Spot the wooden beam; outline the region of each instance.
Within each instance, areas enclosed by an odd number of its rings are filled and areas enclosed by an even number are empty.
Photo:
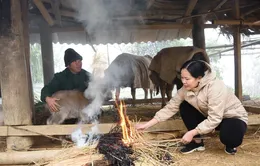
[[[62,153],[62,150],[43,150],[41,151],[20,152],[14,152],[16,151],[10,152],[4,152],[0,153],[0,165],[17,165],[26,164],[36,163],[42,161],[49,161],[53,159],[60,153]]]
[[[160,22],[158,21],[165,22],[175,22],[180,19],[195,18],[193,17],[203,16],[211,14],[219,13],[223,12],[232,11],[232,8],[228,8],[224,9],[221,9],[219,10],[206,12],[195,14],[188,16],[183,17],[183,16],[178,18],[172,19],[162,19],[160,20],[152,19],[149,21],[156,21]],[[259,5],[259,3],[256,3],[252,4],[246,5],[242,5],[241,4],[240,9],[253,6]]]
[[[25,126],[0,126],[0,136],[29,136],[60,135],[69,135],[74,131],[79,128],[81,128],[83,133],[85,133],[89,132],[94,125],[92,124],[86,124],[82,125],[53,125]],[[181,131],[186,130],[186,128],[182,120],[177,119],[173,120],[171,120],[173,119],[162,122],[161,122],[147,130],[148,132],[167,131]],[[97,125],[99,129],[100,133],[108,133],[115,125],[115,123],[105,123],[101,124],[97,124]],[[260,125],[260,114],[258,115],[249,115],[249,118],[248,125]]]
[[[190,0],[184,15],[184,18],[186,16],[190,16],[196,5],[198,0]],[[182,18],[181,20],[183,20]]]
[[[186,10],[183,16],[183,17],[190,16],[196,5],[198,0],[190,0]],[[190,36],[191,30],[192,29],[179,29],[178,36],[179,38],[182,37]],[[179,19],[181,20],[177,20],[178,23],[183,23],[184,19]],[[187,23],[187,20],[184,22]]]
[[[258,6],[256,6],[254,7],[248,11],[242,14],[241,15],[242,20],[243,19],[248,15],[258,10],[260,10],[260,7]]]
[[[53,18],[52,18],[43,4],[41,0],[33,0],[34,3],[37,7],[41,13],[43,17],[46,21],[46,23],[47,21],[49,25],[52,26],[54,25],[54,21]]]
[[[244,107],[247,111],[248,112],[259,114],[260,114],[260,107],[250,106],[244,106]]]
[[[242,100],[242,82],[241,59],[241,41],[240,26],[235,26],[233,30],[233,34],[234,52],[234,57],[235,75],[235,93],[237,97],[241,100]],[[233,8],[233,12],[234,18],[238,20],[240,19],[240,15],[239,0],[233,0],[234,7]]]
[[[214,20],[213,19],[212,24],[217,25],[239,25],[244,26],[242,25],[251,26],[260,26],[260,23],[247,21],[239,20]]]
[[[219,9],[229,0],[223,0],[211,11],[214,11]]]
[[[35,126],[37,125],[25,126],[15,126],[17,127],[11,126],[0,126],[0,136],[38,136],[43,135],[41,136],[48,135],[69,135],[74,131],[79,128],[81,128],[84,134],[90,131],[91,131],[91,127],[95,126],[93,124],[75,125],[77,124],[73,125],[41,125]],[[151,127],[148,131],[166,131],[181,130],[185,130],[185,127],[182,121],[183,120],[167,120],[169,121],[162,122],[155,126]],[[113,123],[105,123],[101,124],[97,124],[97,125],[99,129],[100,133],[107,133],[117,124]]]
[[[54,13],[57,24],[61,26],[61,20],[60,7],[59,9],[60,5],[60,0],[51,0],[51,4],[53,12]]]
[[[219,54],[230,51],[234,50],[234,48],[230,48],[228,49],[223,50],[207,55],[210,56],[219,55]],[[258,40],[245,44],[241,45],[241,49],[242,48],[250,46],[255,45],[260,43],[260,40]]]
[[[14,152],[1,152],[0,155],[0,165],[31,165],[32,163],[36,163],[36,165],[44,165],[49,164],[46,166],[52,166],[71,165],[78,166],[89,165],[91,162],[94,166],[93,161],[98,160],[102,160],[104,156],[101,154],[93,154],[89,155],[85,154],[83,156],[83,150],[78,148],[75,150],[72,148],[63,148],[65,149],[57,150],[45,150],[17,152],[13,151]],[[73,157],[68,154],[75,155],[76,155],[76,156]],[[65,159],[66,154],[68,155]],[[77,155],[76,161],[75,158]],[[54,160],[57,159],[57,161]]]
[[[260,125],[260,114],[256,115],[252,115],[248,116],[248,124],[249,126],[256,125]]]

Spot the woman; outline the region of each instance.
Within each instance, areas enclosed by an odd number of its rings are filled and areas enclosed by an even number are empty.
[[[160,122],[168,119],[178,112],[180,109],[180,114],[188,131],[182,138],[182,142],[186,145],[182,150],[181,148],[181,153],[186,154],[196,151],[201,151],[205,150],[203,140],[199,139],[201,135],[209,133],[216,129],[220,131],[219,137],[221,142],[225,145],[225,152],[229,154],[236,154],[238,145],[241,145],[247,126],[248,116],[246,111],[238,98],[227,88],[223,82],[217,78],[215,73],[211,69],[209,65],[203,61],[196,61],[190,60],[183,64],[181,68],[181,78],[183,86],[169,102],[166,106],[157,112],[153,119],[152,119],[146,123],[136,125],[137,130],[144,130]],[[198,137],[194,141],[193,137]]]

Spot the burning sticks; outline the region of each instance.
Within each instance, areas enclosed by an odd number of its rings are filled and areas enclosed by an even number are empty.
[[[151,163],[155,165],[169,165],[173,163],[173,156],[169,151],[168,153],[167,147],[160,147],[146,141],[144,139],[142,135],[136,131],[131,122],[126,114],[126,108],[124,103],[120,101],[120,106],[116,101],[116,105],[118,109],[118,113],[120,118],[118,125],[114,128],[108,134],[104,134],[100,139],[97,148],[100,153],[104,154],[106,158],[110,163],[111,165],[124,166],[126,165],[129,166],[135,165],[133,161],[147,162]]]
[[[109,160],[112,165],[125,165],[130,166],[134,165],[133,160],[134,162],[133,151],[131,147],[131,143],[133,142],[132,135],[133,137],[133,131],[132,133],[133,128],[130,121],[126,115],[126,108],[121,101],[119,107],[117,101],[116,103],[120,119],[119,125],[110,131],[110,133],[104,135],[100,138],[99,143],[97,147],[100,153],[104,154],[107,159]]]

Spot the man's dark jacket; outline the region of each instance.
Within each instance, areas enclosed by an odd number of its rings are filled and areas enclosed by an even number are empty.
[[[41,99],[43,102],[47,102],[45,100],[47,96],[51,98],[52,94],[58,91],[63,90],[78,90],[84,92],[84,91],[88,86],[89,83],[91,79],[91,74],[85,70],[83,68],[79,73],[75,74],[74,74],[67,68],[61,72],[55,74],[54,77],[51,81],[51,82],[44,86],[41,91]]]

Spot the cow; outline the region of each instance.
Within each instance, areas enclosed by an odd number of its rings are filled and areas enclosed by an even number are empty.
[[[123,54],[118,55],[115,60],[111,63],[105,71],[104,82],[106,82],[106,86],[107,90],[117,89],[116,90],[116,94],[115,96],[117,101],[119,98],[120,92],[120,88],[129,87],[131,88],[131,93],[133,100],[133,106],[135,106],[135,92],[136,88],[143,88],[145,94],[144,98],[147,99],[148,93],[148,88],[150,91],[150,96],[152,100],[152,93],[154,85],[153,84],[149,78],[150,72],[148,68],[150,63],[152,59],[153,58],[147,55],[145,56],[139,56],[126,53],[121,53]]]
[[[53,94],[52,97],[58,98],[57,102],[59,105],[58,109],[60,109],[56,112],[54,112],[50,111],[51,115],[47,120],[47,125],[60,124],[62,124],[66,119],[70,119],[75,118],[80,120],[78,121],[81,121],[85,123],[89,122],[90,118],[89,120],[85,113],[84,115],[83,109],[90,103],[90,100],[84,97],[84,93],[76,90],[61,90],[63,91],[59,91]],[[48,107],[47,103],[46,106],[46,108],[50,110]]]
[[[166,93],[168,101],[172,98],[172,91],[175,84],[179,90],[182,86],[182,83],[180,77],[180,69],[183,63],[184,63],[189,60],[193,59],[194,60],[203,60],[209,63],[209,58],[204,50],[196,47],[190,46],[186,46],[188,47],[173,47],[165,48],[158,52],[153,58],[149,66],[149,70],[151,71],[150,78],[155,86],[158,95],[160,88],[162,98],[162,102],[161,107],[164,107],[166,104],[165,95]]]

